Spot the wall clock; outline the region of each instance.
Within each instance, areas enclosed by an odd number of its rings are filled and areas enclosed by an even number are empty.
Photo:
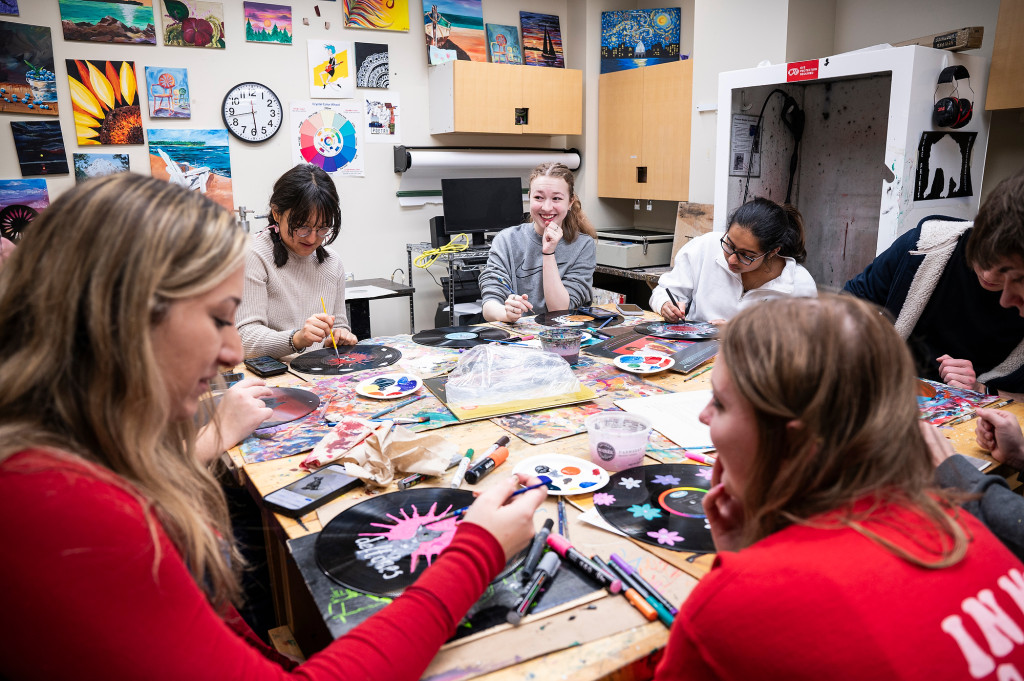
[[[268,86],[255,82],[245,82],[232,87],[225,96],[222,106],[222,116],[227,130],[239,139],[249,142],[260,142],[265,141],[277,133],[282,124],[283,108],[278,96]]]

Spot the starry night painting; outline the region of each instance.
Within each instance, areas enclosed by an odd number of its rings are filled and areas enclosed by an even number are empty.
[[[601,61],[601,73],[605,73],[676,61],[680,58],[680,8],[644,9],[602,12]]]
[[[59,121],[33,121],[15,122],[11,121],[11,127],[21,171],[24,177],[44,175],[69,174],[69,167]]]

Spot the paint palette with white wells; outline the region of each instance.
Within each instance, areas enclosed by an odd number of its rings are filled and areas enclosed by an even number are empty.
[[[546,476],[552,480],[548,486],[548,493],[554,495],[572,495],[590,493],[603,488],[609,482],[609,473],[601,467],[583,458],[562,454],[550,453],[532,456],[518,463],[512,472],[535,477]]]

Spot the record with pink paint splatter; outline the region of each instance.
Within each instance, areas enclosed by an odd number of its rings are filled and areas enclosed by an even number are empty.
[[[339,345],[336,351],[334,347],[326,348],[297,355],[291,360],[290,365],[293,370],[307,374],[320,375],[341,375],[374,368],[389,366],[397,362],[402,356],[401,352],[388,346],[359,344],[352,346]]]
[[[632,538],[642,542],[681,552],[708,553],[715,551],[708,522],[702,506],[702,500],[710,488],[711,467],[686,464],[658,464],[631,468],[612,475],[609,484],[593,495],[594,505],[604,519]]]

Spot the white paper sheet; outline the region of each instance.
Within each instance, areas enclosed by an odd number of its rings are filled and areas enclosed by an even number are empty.
[[[699,421],[699,415],[711,398],[710,390],[671,393],[646,397],[617,400],[614,403],[625,411],[645,416],[652,422],[653,428],[678,445],[685,448],[711,447],[710,429]]]

